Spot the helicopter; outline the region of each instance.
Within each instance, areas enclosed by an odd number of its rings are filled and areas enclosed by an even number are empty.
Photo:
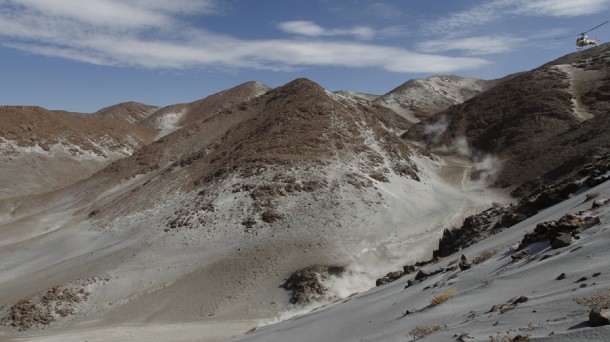
[[[579,34],[578,35],[576,42],[577,49],[580,50],[588,46],[594,46],[598,45],[599,41],[598,39],[593,40],[589,38],[586,34],[589,32],[594,30],[606,24],[610,21],[606,21],[586,31]],[[573,35],[569,35],[571,36],[557,38],[557,39],[561,39],[573,37]]]

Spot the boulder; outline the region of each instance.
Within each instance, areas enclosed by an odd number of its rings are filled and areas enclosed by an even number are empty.
[[[609,200],[607,199],[601,198],[603,199],[598,199],[593,202],[591,209],[595,209],[603,206],[607,204]]]
[[[376,286],[380,286],[394,281],[404,276],[406,274],[405,273],[401,271],[397,271],[395,272],[391,272],[389,273],[385,276],[376,280]]]
[[[427,279],[427,278],[431,275],[422,270],[421,270],[416,274],[415,279],[417,281],[419,281]]]
[[[562,233],[557,236],[551,240],[551,247],[554,249],[570,246],[572,242],[572,235],[569,233]]]
[[[593,327],[597,327],[606,325],[610,325],[609,314],[609,310],[607,309],[592,308],[589,314],[589,324]]]
[[[403,267],[403,271],[405,275],[408,274],[412,273],[416,271],[416,266],[414,265],[406,265],[404,266]]]
[[[527,252],[523,251],[519,251],[521,252],[513,253],[511,256],[511,258],[513,262],[521,259],[527,255]]]
[[[460,270],[466,270],[471,268],[471,264],[463,254],[462,253],[461,259],[459,265]]]
[[[281,286],[285,289],[292,292],[290,302],[293,304],[304,304],[321,297],[326,293],[328,289],[325,285],[325,281],[332,276],[338,276],[344,272],[344,267],[334,266],[324,266],[316,265],[301,269],[293,273]]]

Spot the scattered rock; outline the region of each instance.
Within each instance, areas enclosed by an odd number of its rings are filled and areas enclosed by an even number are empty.
[[[402,317],[405,317],[413,313],[412,311],[408,310],[406,310],[404,314],[403,313]]]
[[[566,278],[566,273],[562,273],[555,279],[558,280],[562,280]]]
[[[521,252],[513,253],[511,256],[511,258],[513,262],[519,260],[523,258],[527,255],[527,252],[525,251],[519,251]]]
[[[591,208],[591,209],[595,209],[603,206],[607,204],[608,204],[609,200],[604,198],[600,198],[602,199],[598,199],[594,201],[593,202]]]
[[[398,279],[399,279],[405,275],[404,272],[400,271],[394,271],[396,272],[391,272],[389,273],[385,276],[376,280],[376,286],[380,286],[394,281]]]
[[[551,247],[554,249],[562,248],[571,245],[572,241],[572,235],[569,233],[562,233],[556,237],[552,239],[551,243]]]
[[[513,305],[515,305],[526,302],[530,299],[529,298],[525,296],[521,296],[519,297],[513,301]]]
[[[417,269],[415,265],[405,265],[407,266],[403,266],[403,271],[405,275],[415,272]]]
[[[574,282],[576,283],[585,281],[589,278],[586,277],[583,277],[579,278],[579,279]]]
[[[595,278],[601,275],[601,272],[597,272],[593,274],[592,277]]]
[[[505,313],[514,309],[514,307],[503,307],[500,309],[500,313],[502,314]]]
[[[459,265],[460,270],[462,270],[463,271],[471,268],[471,263],[469,262],[468,261],[465,255],[462,254],[461,259]]]
[[[70,287],[53,287],[42,295],[31,298],[21,300],[11,306],[7,315],[3,317],[0,321],[3,324],[9,325],[22,331],[41,325],[48,325],[55,321],[58,317],[65,317],[76,313],[76,304],[86,300],[89,295],[83,288],[78,289]]]
[[[422,270],[418,270],[420,271],[416,274],[415,279],[417,281],[421,281],[426,279],[431,275]]]
[[[468,339],[472,339],[475,337],[470,336],[469,333],[463,333],[458,336],[456,341],[459,342],[464,342]]]
[[[606,325],[610,325],[609,314],[609,310],[607,309],[592,308],[589,314],[589,324],[593,327],[597,327]]]

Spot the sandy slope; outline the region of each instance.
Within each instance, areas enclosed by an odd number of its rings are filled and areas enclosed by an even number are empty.
[[[6,311],[9,304],[59,285],[85,289],[92,294],[78,308],[77,313],[54,323],[52,331],[22,333],[3,331],[4,338],[79,339],[147,340],[150,335],[166,340],[158,330],[162,326],[187,340],[194,336],[227,337],[240,334],[290,308],[287,293],[277,287],[291,270],[317,263],[333,263],[347,266],[349,272],[333,294],[339,298],[374,287],[375,279],[401,264],[407,254],[412,261],[429,256],[443,227],[460,222],[463,217],[483,208],[493,201],[503,201],[503,196],[464,183],[470,166],[464,161],[454,160],[449,162],[423,158],[415,160],[422,173],[421,183],[392,176],[389,183],[377,182],[376,191],[328,189],[329,193],[304,193],[286,198],[277,210],[295,214],[293,222],[288,216],[281,224],[295,227],[288,229],[272,225],[254,234],[227,228],[228,220],[243,220],[243,214],[227,215],[250,201],[248,194],[235,193],[230,181],[216,198],[217,211],[208,217],[207,234],[190,229],[167,233],[157,228],[159,214],[176,212],[184,202],[190,202],[196,194],[175,194],[141,212],[133,211],[129,215],[117,217],[103,225],[86,219],[89,209],[78,199],[90,195],[77,189],[58,195],[45,206],[32,204],[30,209],[14,210],[6,214],[0,243],[1,273],[0,287]],[[112,203],[142,187],[147,178],[139,176],[98,194],[93,203]],[[334,164],[324,171],[317,169],[316,174],[324,173],[331,184],[341,173]],[[336,209],[328,210],[326,202],[312,200],[312,195],[335,199]],[[310,203],[311,208],[301,208],[302,203]],[[307,218],[307,227],[301,227],[303,218]],[[89,321],[85,326],[72,324]]]
[[[467,256],[472,258],[487,250],[497,250],[496,255],[469,270],[442,273],[405,289],[406,283],[412,276],[355,296],[350,299],[276,325],[266,326],[238,340],[247,341],[402,341],[414,339],[409,333],[417,327],[437,325],[441,328],[421,341],[453,341],[463,333],[469,333],[468,341],[489,341],[489,335],[500,338],[528,335],[537,341],[606,341],[610,327],[589,328],[586,323],[589,309],[576,303],[575,299],[589,297],[599,293],[609,298],[610,268],[610,253],[608,249],[610,209],[606,207],[588,212],[584,215],[599,215],[604,223],[585,230],[572,246],[551,251],[547,243],[537,243],[526,248],[529,256],[516,262],[511,262],[511,257],[524,234],[540,222],[558,218],[568,211],[573,213],[589,209],[592,203],[584,193],[544,211],[509,229],[462,251]],[[430,306],[429,301],[433,296],[452,288],[457,289],[457,295],[439,306]],[[605,183],[588,192],[597,192],[602,199],[610,197],[610,183]],[[446,265],[460,255],[443,259],[439,264],[425,267],[430,271]],[[491,312],[492,306],[506,304],[512,309],[503,313]],[[528,296],[528,301],[513,306],[509,302],[521,296]],[[566,273],[566,280],[555,280],[562,273]],[[413,313],[402,317],[408,309]],[[598,278],[591,276],[600,271]],[[582,277],[587,277],[585,281],[577,281]]]
[[[532,341],[604,341],[610,332],[608,327],[592,328],[586,327],[588,309],[573,300],[602,293],[608,295],[610,252],[607,248],[610,213],[609,206],[589,211],[592,201],[586,197],[590,192],[599,193],[598,199],[610,197],[610,182],[599,186],[548,209],[511,228],[460,252],[472,259],[488,249],[498,253],[470,270],[441,273],[405,289],[409,276],[392,283],[356,295],[307,313],[311,308],[294,308],[278,316],[281,321],[296,314],[302,314],[277,324],[269,324],[277,319],[218,320],[213,318],[194,322],[106,323],[102,321],[56,328],[52,330],[13,335],[0,334],[0,340],[13,341],[101,341],[105,340],[128,341],[140,340],[161,341],[165,340],[186,341],[222,341],[257,326],[256,331],[236,339],[242,341],[406,341],[414,339],[409,333],[417,327],[437,325],[441,328],[421,341],[453,341],[463,333],[469,333],[468,341],[489,341],[489,336],[511,338],[517,335],[529,335]],[[552,250],[546,242],[527,246],[528,256],[513,263],[510,258],[524,234],[540,222],[557,219],[567,212],[585,211],[584,215],[598,215],[603,223],[583,231],[570,247]],[[458,289],[457,295],[439,306],[430,306],[429,301],[433,296],[452,288]],[[458,259],[459,254],[423,268],[429,271],[444,267]],[[512,309],[503,313],[491,312],[492,306],[504,304]],[[521,296],[528,296],[528,301],[513,306],[509,302]],[[337,281],[335,285],[337,293],[350,283]],[[566,273],[566,280],[555,280],[562,273]],[[408,254],[402,254],[405,263],[410,261]],[[577,282],[581,277],[588,277],[585,282]],[[595,272],[602,272],[598,277],[591,277]],[[407,309],[413,313],[404,316]]]

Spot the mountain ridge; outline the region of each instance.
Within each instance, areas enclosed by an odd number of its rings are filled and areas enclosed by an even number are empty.
[[[269,320],[295,308],[286,292],[278,287],[295,271],[316,265],[342,271],[339,277],[319,274],[321,287],[305,300],[315,307],[321,303],[338,302],[317,312],[332,312],[346,303],[363,311],[380,309],[378,305],[360,306],[362,298],[397,298],[380,288],[361,295],[350,296],[374,287],[377,279],[408,263],[432,272],[439,261],[444,268],[429,276],[429,283],[391,285],[392,292],[412,296],[410,285],[422,290],[406,301],[423,309],[403,315],[429,319],[436,308],[423,306],[421,291],[438,291],[456,282],[468,288],[456,297],[463,302],[505,281],[500,275],[495,283],[483,284],[483,274],[453,273],[458,267],[448,259],[427,262],[445,229],[458,226],[469,216],[489,208],[502,208],[513,200],[507,192],[520,184],[522,193],[541,188],[562,177],[580,175],[587,152],[605,155],[610,145],[606,131],[607,104],[597,101],[606,97],[608,45],[579,58],[568,55],[571,65],[558,63],[504,78],[486,91],[472,90],[476,95],[436,113],[422,114],[422,122],[414,123],[377,100],[348,92],[330,92],[308,79],[300,78],[273,89],[251,82],[191,103],[165,107],[147,116],[139,109],[154,108],[129,103],[106,109],[117,123],[136,126],[149,133],[150,142],[65,187],[44,193],[0,199],[0,258],[6,266],[0,269],[0,319],[11,331],[6,336],[20,336],[20,328],[51,336],[62,329],[71,330],[75,322],[91,324],[95,328],[149,324],[165,326],[174,322],[200,321],[212,325],[224,322]],[[504,264],[513,252],[510,243],[534,222],[534,218],[501,235],[499,240],[469,248],[468,258],[488,247],[503,251],[481,269],[523,276],[544,260],[535,249],[529,261]],[[605,225],[583,233],[582,252],[547,257],[565,260],[567,255],[586,256],[590,237],[603,237]],[[391,304],[380,325],[400,330],[397,312],[412,309]],[[576,200],[583,206],[594,200],[579,193],[589,185],[579,183],[569,187]],[[459,327],[470,327],[464,313],[450,311],[442,317],[461,314]],[[269,329],[242,337],[264,340]],[[142,119],[128,122],[131,106]],[[517,327],[518,317],[509,313],[511,327]],[[541,302],[535,293],[527,293],[535,304]],[[361,318],[358,324],[360,333],[368,327]],[[382,330],[373,330],[372,337],[386,336]],[[165,127],[155,120],[170,117]],[[478,302],[468,306],[483,313]],[[57,297],[70,299],[58,304]],[[290,321],[282,326],[294,329]],[[349,333],[336,338],[350,339]],[[238,334],[246,332],[240,324]],[[452,97],[442,93],[441,100]]]

